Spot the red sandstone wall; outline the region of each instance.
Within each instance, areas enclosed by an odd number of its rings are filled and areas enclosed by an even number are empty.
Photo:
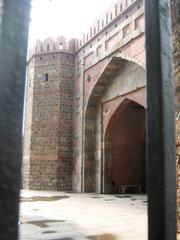
[[[124,95],[119,97],[117,97],[109,101],[103,103],[102,107],[103,123],[103,138],[106,131],[106,129],[108,125],[111,120],[114,113],[120,105],[121,104],[125,101],[129,102],[129,100],[134,101],[138,103],[144,107],[145,109],[146,107],[146,91],[145,87],[142,88]],[[126,104],[124,104],[125,106],[126,108]],[[122,109],[124,109],[123,106]]]
[[[99,78],[101,73],[113,56],[117,56],[136,62],[141,66],[145,66],[144,50],[144,8],[142,0],[135,0],[131,1],[119,0],[115,5],[114,3],[105,16],[100,17],[89,29],[87,32],[82,35],[82,38],[77,41],[76,64],[76,90],[79,92],[76,92],[75,117],[75,144],[74,175],[74,185],[76,190],[80,191],[82,184],[82,168],[81,164],[84,160],[83,146],[85,135],[83,127],[84,126],[86,106],[90,95]],[[79,188],[76,188],[77,184]]]
[[[142,162],[146,160],[143,157],[143,145],[145,142],[145,110],[141,108],[134,104],[134,106],[127,107],[123,113],[119,113],[118,109],[114,116],[110,126],[107,131],[106,140],[110,145],[110,150],[112,164],[111,165],[111,169],[109,169],[112,179],[118,184],[142,184]]]

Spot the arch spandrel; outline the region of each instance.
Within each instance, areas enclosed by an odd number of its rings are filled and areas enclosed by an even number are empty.
[[[85,89],[87,88],[88,90],[89,91],[84,94],[88,96],[85,96],[84,111],[86,111],[88,103],[91,99],[91,98],[96,95],[100,96],[99,95],[96,91],[98,92],[98,88],[102,88],[102,91],[104,90],[103,87],[106,87],[106,84],[108,84],[110,78],[114,75],[116,75],[117,71],[123,67],[123,65],[127,64],[128,63],[137,64],[137,66],[143,70],[145,69],[144,65],[139,62],[134,58],[132,58],[121,53],[116,53],[111,57],[110,57],[109,61],[104,63],[100,68],[102,68],[100,72],[92,82],[90,85],[91,86],[86,86],[86,81],[85,84]],[[87,72],[85,75],[85,81],[87,80],[90,75],[91,78],[91,71],[90,74],[87,70]],[[94,71],[92,67],[92,72]]]

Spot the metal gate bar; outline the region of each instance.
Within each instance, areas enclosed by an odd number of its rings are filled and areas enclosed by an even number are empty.
[[[20,177],[22,153],[22,121],[23,97],[25,77],[25,70],[27,46],[29,18],[30,4],[30,0],[0,0],[0,240],[14,240],[18,239],[18,223],[19,201]]]
[[[147,80],[148,102],[148,177],[149,187],[148,185],[149,206],[149,240],[176,240],[176,209],[175,166],[175,146],[174,115],[174,102],[171,72],[172,70],[171,64],[170,23],[170,1],[166,0],[146,0],[146,39],[147,61]],[[22,155],[21,151],[22,141],[21,137],[22,119],[22,109],[24,86],[25,68],[29,15],[30,0],[0,0],[0,236],[1,240],[16,240],[18,237],[18,228],[17,223],[18,217],[21,162]]]
[[[176,240],[176,183],[175,160],[175,127],[174,104],[173,81],[172,82],[171,29],[170,6],[170,0],[145,0],[145,7],[146,33],[146,54],[147,76],[147,85],[148,107],[147,113],[148,147],[148,227],[149,225],[148,236],[149,240]]]

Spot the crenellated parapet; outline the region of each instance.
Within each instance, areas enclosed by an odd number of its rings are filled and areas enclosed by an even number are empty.
[[[80,40],[77,41],[76,62],[77,75],[81,74],[81,73],[85,68],[87,69],[113,53],[118,52],[124,55],[128,58],[135,59],[132,61],[138,62],[141,66],[145,67],[144,30],[145,30],[144,23],[144,0],[133,0],[131,1],[127,0],[127,8],[121,3],[126,1],[122,0],[120,5],[111,5],[109,13],[112,20],[108,23],[91,38],[80,47],[78,44],[80,43]],[[112,11],[114,6],[119,6],[119,11],[122,10],[119,14],[117,7],[115,12]],[[97,19],[94,23],[97,23]]]
[[[111,34],[113,39],[113,32],[118,31],[122,32],[119,39],[123,39],[130,34],[131,34],[139,29],[140,31],[144,31],[144,11],[143,0],[119,0],[115,3],[111,4],[108,10],[102,14],[99,18],[95,19],[91,25],[86,32],[82,33],[80,39],[71,39],[68,42],[64,36],[60,36],[55,40],[50,37],[46,38],[44,41],[36,40],[36,43],[33,49],[30,50],[29,57],[30,57],[34,54],[56,51],[64,51],[73,53],[77,53],[83,49],[86,45],[90,44],[90,48],[95,45],[94,40],[95,38],[100,46],[97,49],[97,56],[101,50],[101,44],[106,41],[105,51],[109,46],[111,41],[107,41],[103,38],[111,39]],[[141,14],[136,14],[137,9]],[[114,26],[115,30],[111,27]]]
[[[77,47],[77,50],[84,46],[84,45],[92,39],[99,33],[106,29],[108,25],[116,20],[120,15],[125,14],[126,14],[126,10],[128,13],[128,11],[131,7],[132,6],[138,2],[138,0],[119,0],[115,3],[111,4],[108,10],[102,14],[99,18],[94,20],[92,24],[86,32],[82,33],[81,37],[78,39],[76,49]],[[128,19],[128,16],[124,16],[127,17]]]
[[[68,41],[66,39],[64,36],[60,36],[55,40],[50,37],[46,38],[44,41],[36,40],[36,43],[34,47],[30,52],[30,57],[34,54],[49,52],[56,51],[64,51],[74,53],[76,50],[76,39],[72,39]]]

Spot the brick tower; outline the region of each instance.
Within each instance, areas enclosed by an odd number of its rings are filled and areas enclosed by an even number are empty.
[[[26,101],[24,147],[23,178],[23,187],[25,188],[51,190],[71,190],[72,182],[72,169],[73,147],[73,116],[74,94],[74,83],[75,61],[74,53],[75,49],[75,40],[72,40],[67,43],[65,38],[62,36],[55,41],[49,37],[43,42],[38,40],[31,58],[28,63],[28,75],[26,87]]]

